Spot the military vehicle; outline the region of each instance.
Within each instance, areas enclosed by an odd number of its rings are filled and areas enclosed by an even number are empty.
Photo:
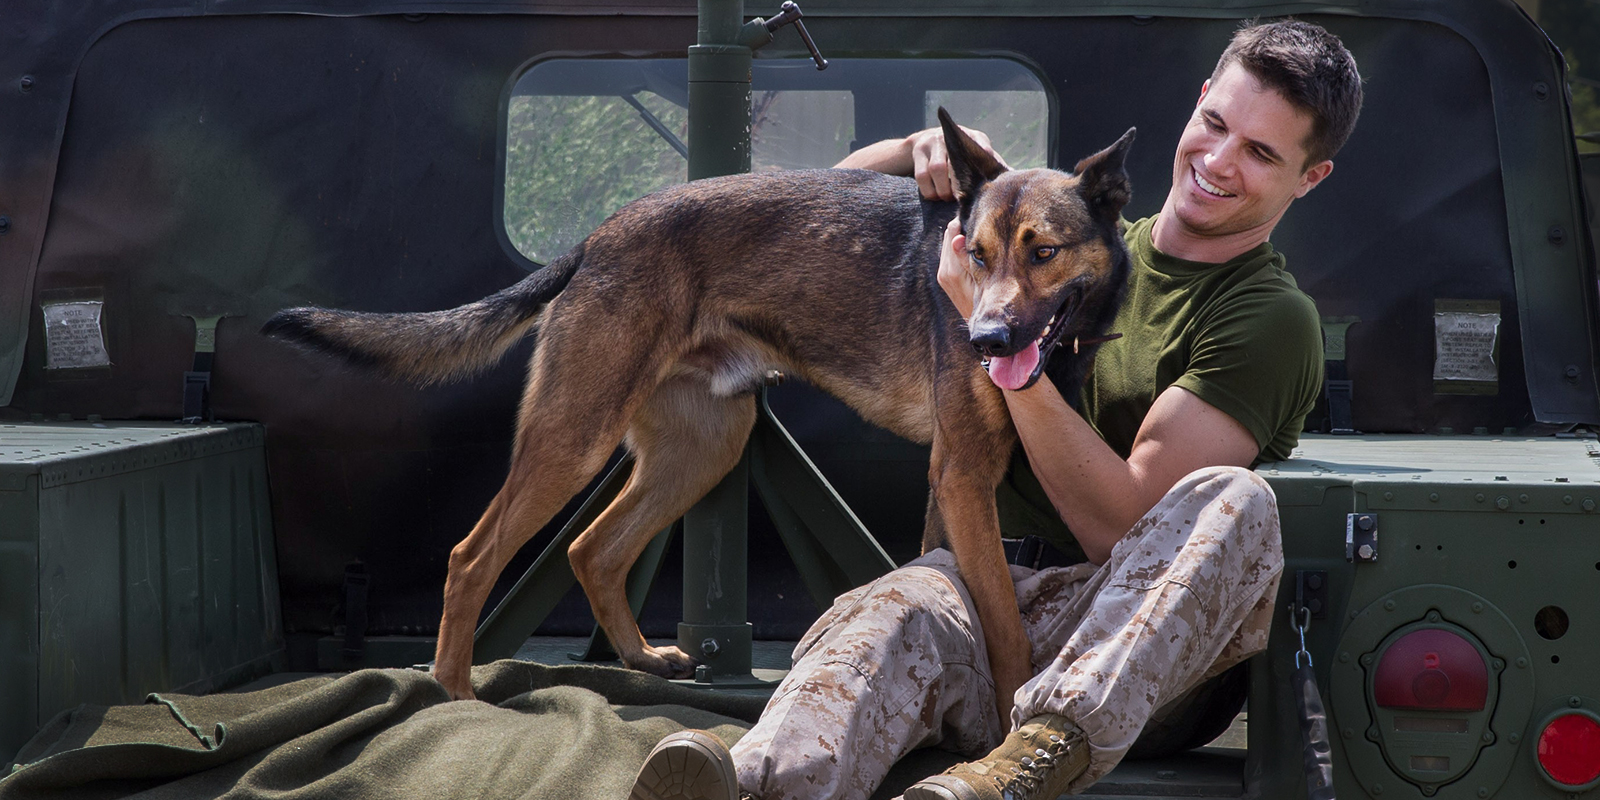
[[[429,658],[448,549],[468,530],[503,477],[527,344],[474,382],[417,390],[305,357],[256,334],[273,310],[306,303],[378,311],[448,308],[506,286],[570,246],[623,201],[676,181],[722,172],[830,166],[854,147],[928,126],[938,105],[991,135],[1012,165],[1064,167],[1137,125],[1130,219],[1156,212],[1170,179],[1170,152],[1202,82],[1240,18],[1296,14],[1340,35],[1367,79],[1365,112],[1331,179],[1294,206],[1273,239],[1324,316],[1328,388],[1294,459],[1259,466],[1279,496],[1287,561],[1271,648],[1249,664],[1247,743],[1122,765],[1093,794],[1294,798],[1308,793],[1291,673],[1310,663],[1326,706],[1337,794],[1373,798],[1589,798],[1600,783],[1600,409],[1600,322],[1587,180],[1600,173],[1574,150],[1562,56],[1511,0],[1078,1],[804,0],[805,38],[786,26],[802,12],[728,0],[361,0],[324,4],[259,0],[95,0],[8,8],[0,64],[0,752],[8,759],[50,717],[79,703],[138,702],[148,691],[217,691],[269,672],[409,665]],[[807,386],[774,386],[749,460],[657,555],[633,577],[647,635],[681,638],[707,662],[711,686],[759,685],[761,641],[795,639],[835,591],[918,551],[928,453],[869,426]],[[479,639],[479,658],[510,655],[530,636],[589,636],[592,622],[554,552],[517,589],[517,577],[586,513],[577,501],[506,571]],[[696,528],[745,525],[745,503],[767,510],[749,516],[748,604],[739,538],[730,535],[716,574]],[[727,598],[701,608],[708,580],[727,580]]]

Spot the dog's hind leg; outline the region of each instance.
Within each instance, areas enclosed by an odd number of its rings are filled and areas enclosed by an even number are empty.
[[[596,372],[578,370],[602,357],[619,355],[613,351],[595,355],[601,348],[592,341],[572,337],[563,342],[540,342],[523,400],[511,465],[505,482],[469,535],[451,550],[433,675],[456,700],[473,698],[470,676],[474,629],[489,592],[508,561],[598,472],[623,438],[633,415],[644,403],[652,387],[631,369]],[[654,356],[648,352],[630,353],[641,361]],[[609,402],[595,402],[595,397],[605,397]]]
[[[627,666],[664,677],[689,677],[695,665],[692,659],[675,646],[653,647],[646,643],[632,615],[625,593],[626,574],[654,534],[684,514],[738,463],[755,420],[755,406],[752,396],[716,397],[701,380],[679,379],[662,383],[633,419],[627,438],[636,459],[635,468],[621,494],[569,548],[569,560],[591,604],[594,616]]]

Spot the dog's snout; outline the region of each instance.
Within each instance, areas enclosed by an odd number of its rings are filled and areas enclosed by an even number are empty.
[[[991,324],[986,326],[974,327],[969,338],[969,342],[978,354],[984,356],[995,356],[1002,355],[1008,352],[1011,343],[1010,328],[1003,324]]]

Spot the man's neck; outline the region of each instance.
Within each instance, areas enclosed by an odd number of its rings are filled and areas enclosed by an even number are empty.
[[[1152,241],[1158,251],[1172,257],[1194,262],[1219,264],[1227,262],[1267,242],[1277,222],[1276,218],[1264,225],[1242,231],[1214,236],[1198,234],[1187,229],[1171,210],[1169,202],[1157,217],[1152,232]]]

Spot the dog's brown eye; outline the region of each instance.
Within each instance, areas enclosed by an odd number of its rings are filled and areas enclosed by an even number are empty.
[[[1035,249],[1033,256],[1036,263],[1040,263],[1048,261],[1057,254],[1058,248],[1052,247],[1039,247]]]
[[[968,249],[967,254],[971,262],[976,266],[980,268],[985,268],[986,266],[983,257],[978,252]]]

